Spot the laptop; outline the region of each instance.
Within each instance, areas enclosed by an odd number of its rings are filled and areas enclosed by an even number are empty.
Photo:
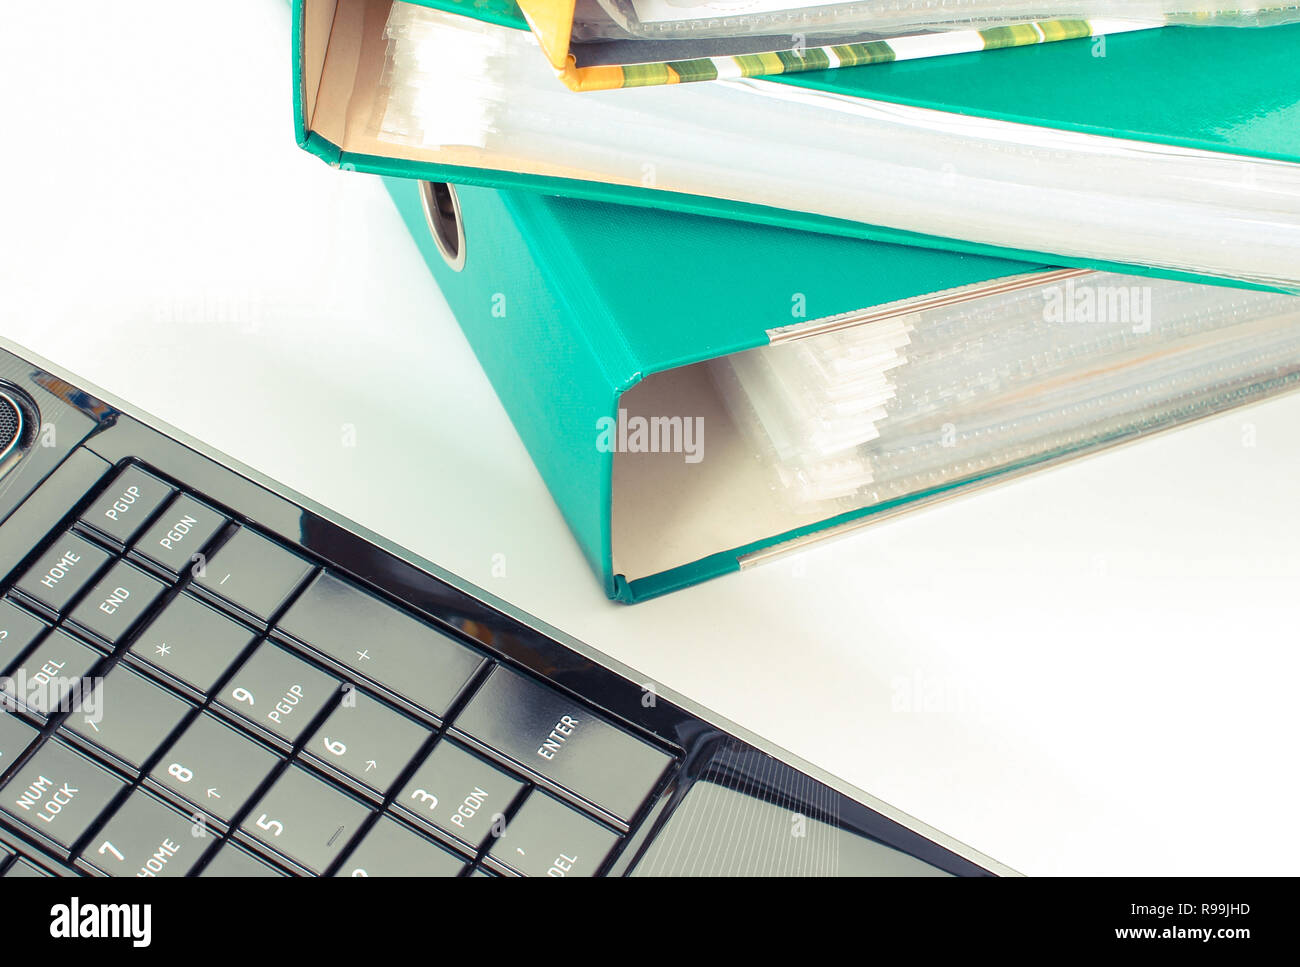
[[[392,876],[1005,875],[1013,872],[679,695],[647,685],[644,676],[6,341],[0,341],[0,876]]]

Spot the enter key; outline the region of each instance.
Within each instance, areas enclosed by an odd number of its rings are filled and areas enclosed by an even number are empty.
[[[569,697],[502,666],[497,666],[454,723],[455,730],[487,745],[530,770],[562,786],[623,821],[629,823],[659,781],[672,757],[620,728]]]

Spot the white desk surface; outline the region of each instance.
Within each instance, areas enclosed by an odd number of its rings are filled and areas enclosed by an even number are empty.
[[[1028,874],[1297,873],[1297,602],[1300,597],[1300,396],[1272,403],[899,520],[747,572],[630,608],[607,603],[378,181],[330,169],[292,143],[288,16],[281,0],[243,0],[220,4],[66,2],[10,5],[0,37],[1,332],[221,450],[477,583],[917,817]],[[343,424],[356,427],[357,446],[341,446]],[[506,576],[491,575],[495,554],[505,554]]]

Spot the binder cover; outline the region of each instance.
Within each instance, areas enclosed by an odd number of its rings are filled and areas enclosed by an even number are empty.
[[[925,310],[1042,284],[1064,289],[1089,272],[819,235],[802,235],[778,228],[518,192],[438,186],[391,178],[385,184],[567,522],[611,599],[639,601],[727,573],[782,549],[1095,449],[1079,449],[898,499],[836,513],[792,510],[777,493],[709,376],[709,360],[837,326],[906,318]],[[639,419],[702,419],[693,438],[654,453],[630,443]],[[1300,379],[1300,363],[1278,378]]]
[[[1115,138],[1299,165],[1300,157],[1300,25],[1261,28],[1167,28],[1108,37],[1104,58],[1094,58],[1090,40],[1074,40],[988,54],[973,53],[918,61],[784,75],[756,83],[806,88],[889,103]],[[523,156],[500,168],[481,167],[480,156],[470,149],[445,148],[436,152],[386,143],[365,130],[383,69],[383,31],[389,4],[383,0],[294,0],[295,131],[300,145],[331,164],[384,175],[536,191],[706,214],[879,241],[1029,261],[1205,282],[1234,282],[1193,272],[1051,252],[997,247],[984,243],[731,200],[662,190],[630,181],[616,184],[586,180],[579,172],[540,165]]]

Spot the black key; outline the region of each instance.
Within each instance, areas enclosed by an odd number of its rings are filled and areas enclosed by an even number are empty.
[[[28,749],[39,734],[37,730],[9,712],[0,711],[0,774],[2,774]]]
[[[453,877],[458,875],[465,865],[464,859],[423,838],[388,816],[383,816],[371,829],[337,872],[335,876],[368,877]]]
[[[47,628],[43,623],[18,606],[7,600],[0,603],[0,672],[2,672],[20,656]]]
[[[363,805],[300,767],[294,766],[285,771],[243,821],[242,830],[306,870],[319,875],[340,855],[369,813]]]
[[[4,878],[44,878],[52,875],[26,860],[19,857],[3,874]]]
[[[291,745],[341,687],[340,682],[278,646],[265,641],[244,663],[221,690],[217,703]]]
[[[490,856],[524,876],[594,876],[618,839],[616,834],[540,791],[534,791],[506,827],[504,835],[493,845]]]
[[[48,741],[0,791],[0,808],[63,849],[69,849],[106,808],[113,797],[124,785],[121,781],[83,756],[54,741]]]
[[[197,718],[159,761],[150,774],[153,782],[175,793],[222,823],[228,823],[252,795],[279,761],[277,756],[206,712]]]
[[[182,494],[177,496],[136,544],[134,550],[170,573],[178,576],[195,562],[195,558],[227,522],[223,515],[189,495]]]
[[[207,564],[202,577],[196,576],[196,583],[265,622],[302,583],[312,570],[313,566],[282,547],[246,528],[241,528],[215,554]]]
[[[173,599],[136,639],[129,650],[175,679],[206,693],[254,638],[253,632],[190,596],[183,594]]]
[[[63,611],[71,599],[90,582],[109,559],[110,555],[78,535],[68,532],[60,537],[28,570],[16,585],[19,590],[56,612]]]
[[[671,757],[617,727],[561,693],[545,687],[514,671],[498,666],[455,721],[455,728],[583,797],[617,817],[629,821],[660,779]]]
[[[165,590],[163,584],[123,561],[119,561],[102,577],[73,610],[70,619],[112,645],[122,639]]]
[[[0,526],[0,579],[5,578],[49,532],[54,523],[63,519],[72,508],[110,470],[110,464],[86,449],[78,449],[69,455],[23,502]]]
[[[129,769],[138,770],[177,727],[191,708],[188,704],[120,663],[88,694],[62,725],[106,751]]]
[[[148,877],[183,877],[212,843],[206,828],[137,788],[82,853],[82,861],[102,873],[111,876]]]
[[[81,519],[87,525],[121,545],[127,544],[172,492],[170,486],[135,466],[129,466],[122,470],[97,501],[86,510]]]
[[[89,687],[83,680],[103,656],[60,629],[46,636],[18,665],[7,679],[0,679],[0,691],[31,712],[44,717],[54,712],[72,708],[87,694]]]
[[[201,873],[199,877],[283,877],[285,874],[243,849],[231,843],[226,843],[221,847]]]
[[[304,747],[305,751],[325,765],[380,793],[392,786],[429,734],[427,729],[368,695],[353,690],[345,693],[343,700]]]
[[[277,623],[279,629],[352,670],[441,718],[457,695],[485,660],[457,641],[329,573],[320,575]]]
[[[524,787],[524,782],[444,738],[438,744],[394,800],[394,804],[411,816],[436,827],[476,849],[496,827],[497,833],[504,826],[503,817],[510,804]]]

